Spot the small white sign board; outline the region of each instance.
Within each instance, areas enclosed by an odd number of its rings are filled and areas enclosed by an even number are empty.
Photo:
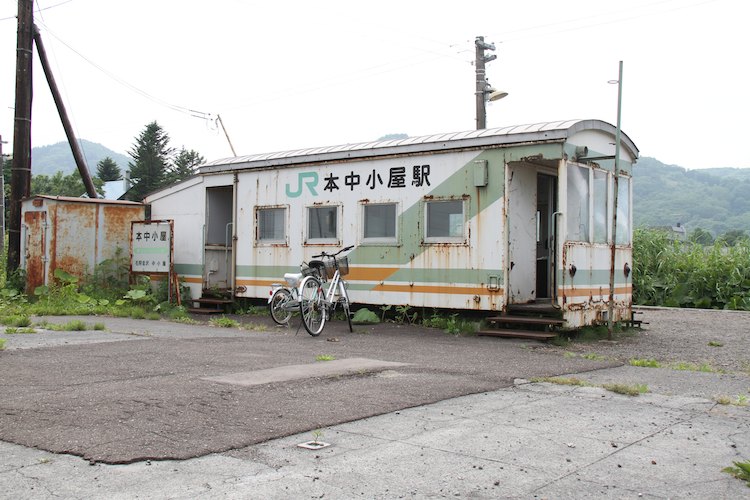
[[[136,273],[170,273],[171,269],[173,225],[171,221],[161,220],[163,221],[134,221],[131,225],[131,272]]]

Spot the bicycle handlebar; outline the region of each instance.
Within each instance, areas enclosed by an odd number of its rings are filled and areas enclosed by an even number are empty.
[[[350,246],[346,247],[339,250],[338,252],[331,254],[324,252],[324,251],[317,255],[313,255],[312,258],[330,257],[330,258],[334,257],[343,252],[348,251],[354,248],[354,244]]]

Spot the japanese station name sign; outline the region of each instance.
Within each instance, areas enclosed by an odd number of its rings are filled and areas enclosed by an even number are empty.
[[[169,273],[171,269],[172,251],[173,221],[169,220],[162,220],[158,221],[132,221],[131,226],[131,273]]]

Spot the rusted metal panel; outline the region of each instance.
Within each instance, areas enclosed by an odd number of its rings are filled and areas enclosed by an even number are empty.
[[[56,269],[60,269],[79,277],[92,273],[97,264],[116,256],[118,248],[126,254],[129,248],[130,221],[143,219],[146,207],[139,203],[59,197],[38,196],[24,201],[22,208],[26,234],[26,257],[27,285],[29,289],[41,285],[51,283]]]
[[[25,229],[25,254],[27,281],[27,291],[32,292],[37,287],[45,284],[45,266],[47,258],[46,253],[46,236],[45,232],[46,224],[46,212],[42,211],[30,211],[25,213],[23,217]]]

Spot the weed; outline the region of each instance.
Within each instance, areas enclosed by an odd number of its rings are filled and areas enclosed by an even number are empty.
[[[173,319],[173,321],[180,323],[192,325],[198,324],[199,322],[188,316],[184,316],[184,317],[180,316]]]
[[[580,356],[585,359],[599,361],[604,360],[607,358],[604,356],[593,353],[587,353]]]
[[[93,330],[100,331],[106,330],[106,327],[104,323],[98,322],[93,325]]]
[[[654,359],[630,359],[629,362],[630,366],[641,367],[658,368],[662,367],[661,363]]]
[[[412,315],[410,312],[412,306],[406,305],[396,306],[395,322],[402,324],[410,323],[408,324],[414,324],[419,314],[415,311]]]
[[[631,396],[637,396],[641,394],[649,392],[647,385],[643,384],[628,385],[624,384],[616,383],[611,384],[603,384],[602,388],[615,393]]]
[[[578,355],[574,353],[569,351],[565,351],[563,355],[565,359],[566,358],[576,358]]]
[[[8,334],[30,334],[37,333],[37,332],[34,328],[28,327],[7,327],[5,333]]]
[[[133,319],[144,319],[145,317],[145,312],[143,309],[136,307],[129,309],[129,316]]]
[[[745,481],[747,486],[750,487],[750,461],[742,462],[738,462],[733,462],[735,467],[725,467],[722,471],[730,474],[736,478]]]
[[[241,328],[251,331],[265,331],[266,327],[260,324],[251,323],[248,323],[241,325]]]
[[[5,349],[5,345],[6,339],[0,338],[0,350],[4,350]]]
[[[380,307],[381,311],[381,322],[385,322],[386,313],[392,308],[392,305],[384,305]]]
[[[575,377],[541,377],[537,378],[532,378],[531,382],[537,383],[544,382],[560,385],[582,386],[586,386],[587,383]]]
[[[149,311],[144,313],[144,319],[151,320],[161,320],[161,315],[157,312]]]
[[[693,363],[683,362],[677,362],[669,365],[670,368],[675,370],[682,371],[695,371],[709,373],[713,373],[717,371],[717,370],[707,363],[704,363],[700,365],[697,365]]]
[[[86,331],[88,328],[85,322],[78,320],[73,320],[65,324],[64,329],[67,331]]]
[[[550,342],[552,344],[558,347],[567,347],[573,342],[567,332],[561,332],[556,335]]]
[[[323,436],[323,431],[319,429],[315,429],[317,430],[312,431],[313,439],[313,443],[319,443],[320,438]]]
[[[217,318],[212,318],[209,322],[210,325],[225,328],[237,328],[241,325],[237,321],[230,318],[227,318],[224,316]]]
[[[708,341],[708,346],[715,347],[723,347],[724,344],[720,342],[716,341],[710,341],[709,343]]]
[[[3,318],[2,324],[13,327],[27,327],[31,325],[31,322],[29,317],[25,315],[14,315]]]
[[[719,404],[724,405],[731,405],[745,407],[743,406],[748,406],[748,398],[746,395],[740,394],[734,399],[726,395],[722,395],[715,397],[715,401]]]
[[[334,356],[330,355],[319,355],[317,356],[316,357],[316,361],[331,361],[336,359]]]

